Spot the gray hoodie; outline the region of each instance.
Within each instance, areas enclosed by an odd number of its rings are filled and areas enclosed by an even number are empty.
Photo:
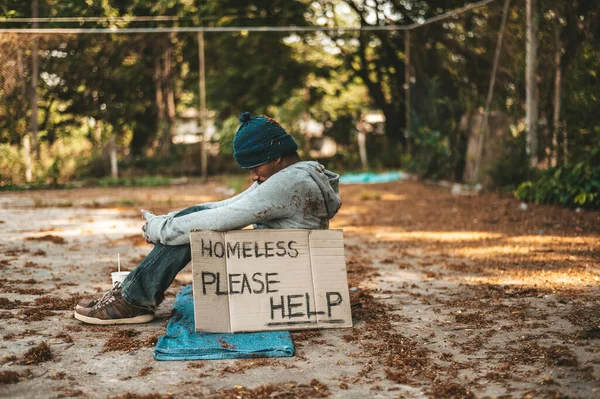
[[[327,170],[317,162],[307,161],[293,164],[274,174],[261,184],[256,183],[240,194],[224,201],[201,204],[205,210],[174,218],[176,211],[160,217],[146,211],[142,216],[146,219],[145,236],[149,241],[166,245],[180,245],[189,243],[189,231],[194,230],[210,230],[223,231],[240,229],[252,224],[255,229],[267,228],[272,229],[327,229],[331,218],[336,214],[341,205],[338,187],[339,176]]]

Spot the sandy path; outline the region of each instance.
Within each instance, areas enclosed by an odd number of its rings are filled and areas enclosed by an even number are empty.
[[[0,347],[0,394],[7,397],[113,397],[130,393],[155,396],[276,397],[433,397],[600,397],[600,293],[598,287],[600,252],[599,212],[577,212],[552,207],[532,206],[522,212],[514,199],[491,194],[469,197],[453,197],[447,188],[407,182],[368,186],[343,186],[344,206],[331,227],[344,229],[355,329],[294,332],[297,353],[294,358],[181,362],[155,362],[152,357],[152,343],[163,334],[177,287],[192,280],[187,268],[179,276],[153,323],[131,327],[90,327],[73,320],[71,306],[84,293],[102,292],[110,287],[109,274],[116,266],[116,253],[121,253],[123,268],[132,268],[150,249],[139,237],[140,221],[137,209],[145,206],[159,213],[222,197],[225,186],[217,181],[206,185],[196,184],[166,188],[92,189],[0,194],[0,314],[2,343]],[[29,358],[26,351],[46,342],[53,358],[44,362],[43,351]]]

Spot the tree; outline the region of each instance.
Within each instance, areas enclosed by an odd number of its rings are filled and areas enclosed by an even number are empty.
[[[540,113],[547,118],[549,128],[540,133],[541,148],[537,155],[542,157],[546,156],[546,150],[555,157],[559,166],[567,161],[568,148],[572,140],[578,143],[572,146],[578,155],[582,136],[576,132],[584,131],[597,124],[594,111],[583,116],[580,110],[589,108],[582,101],[586,96],[573,95],[573,90],[581,94],[594,85],[594,78],[583,71],[582,66],[587,64],[593,74],[594,68],[588,61],[596,52],[600,34],[598,28],[600,20],[600,10],[594,2],[578,1],[556,1],[544,1],[540,6],[540,13],[545,17],[540,19],[540,37],[539,66],[540,86]],[[567,109],[575,112],[562,112]],[[570,91],[563,90],[568,87]],[[575,69],[576,75],[572,75]]]
[[[232,33],[205,33],[206,46],[207,94],[208,107],[217,111],[219,119],[223,119],[247,110],[257,113],[265,113],[269,105],[280,105],[285,101],[294,89],[301,86],[309,69],[309,65],[294,58],[292,48],[284,43],[285,34],[250,32],[236,32]],[[307,8],[305,3],[280,0],[248,2],[229,0],[230,1],[209,2],[205,7],[212,19],[211,26],[283,26],[292,25],[303,26],[307,25],[304,14]],[[191,70],[198,71],[197,63],[190,62]]]
[[[462,174],[460,159],[466,148],[466,140],[458,131],[458,121],[465,112],[482,104],[488,84],[497,32],[500,24],[501,6],[491,4],[488,8],[473,10],[457,18],[424,26],[411,31],[411,62],[414,81],[411,85],[412,131],[418,135],[420,130],[441,131],[443,137],[447,137],[457,160],[455,167],[458,175]],[[364,82],[375,107],[381,109],[386,117],[386,133],[389,140],[390,162],[400,163],[395,143],[405,146],[406,140],[404,136],[405,114],[404,69],[405,45],[404,34],[400,31],[362,31],[353,38],[332,32],[331,41],[337,43],[345,60],[345,67]],[[427,1],[414,2],[382,1],[364,2],[349,0],[344,3],[351,12],[347,12],[337,2],[325,1],[318,2],[322,18],[333,12],[337,17],[327,19],[330,26],[357,25],[365,27],[396,24],[405,26],[465,5],[463,1],[450,1],[441,6],[439,2]],[[502,86],[514,80],[514,74],[507,68],[501,65],[498,74],[498,81]],[[417,148],[412,155],[420,153]]]
[[[159,146],[158,151],[163,156],[169,155],[177,112],[188,107],[197,107],[198,57],[195,35],[187,34],[104,34],[100,35],[46,35],[40,45],[39,73],[47,77],[36,84],[39,98],[35,103],[40,105],[40,141],[51,144],[58,138],[67,136],[74,130],[89,130],[89,138],[99,153],[114,137],[124,152],[137,156],[145,154],[145,148]],[[243,33],[221,33],[212,35],[207,41],[209,107],[218,110],[219,120],[248,109],[256,113],[265,112],[269,106],[284,103],[293,89],[301,86],[308,69],[304,63],[294,58],[291,48],[282,41],[286,35]],[[178,0],[163,0],[151,3],[139,0],[126,0],[113,5],[106,0],[89,7],[86,3],[70,1],[38,0],[41,17],[167,15],[185,17],[178,23],[199,26],[282,25],[292,24],[305,25],[304,13],[307,4],[298,2],[291,5],[281,0],[244,2],[238,1],[192,3]],[[12,103],[19,103],[18,109],[32,116],[31,107],[19,91],[14,91],[0,106],[0,112],[13,112]],[[15,5],[0,1],[0,11],[8,17],[30,17],[32,11],[28,4]],[[134,22],[102,20],[86,23],[81,27],[96,28],[140,26]],[[0,135],[11,135],[8,124],[32,125],[17,114],[3,125],[0,121]],[[23,73],[25,83],[35,83],[28,68]],[[25,132],[10,138],[19,144]],[[23,52],[23,60],[28,61],[30,55]],[[52,22],[42,27],[60,26]],[[23,130],[13,129],[13,135]],[[21,35],[17,40],[31,36]]]

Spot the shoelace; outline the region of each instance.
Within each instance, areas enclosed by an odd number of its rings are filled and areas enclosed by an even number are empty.
[[[115,301],[116,300],[114,295],[119,291],[121,290],[120,282],[116,282],[113,288],[109,292],[105,293],[101,299],[92,307],[95,309],[99,309]]]

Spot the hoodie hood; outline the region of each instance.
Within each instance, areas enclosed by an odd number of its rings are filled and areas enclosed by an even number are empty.
[[[324,198],[328,217],[330,220],[337,213],[341,206],[341,201],[339,193],[339,175],[325,169],[324,166],[315,161],[302,161],[289,166],[290,169],[300,169],[307,172],[318,186]]]

